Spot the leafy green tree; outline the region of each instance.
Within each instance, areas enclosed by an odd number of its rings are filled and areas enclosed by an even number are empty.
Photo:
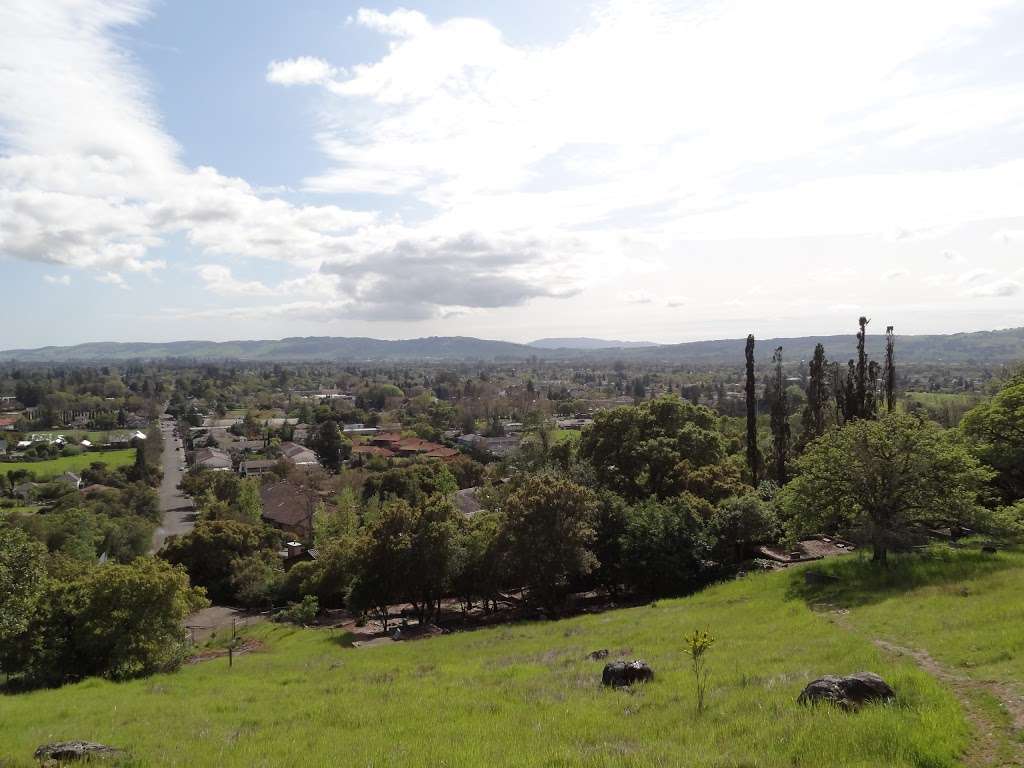
[[[648,499],[634,506],[630,511],[622,541],[623,557],[627,582],[636,590],[651,595],[677,595],[692,589],[699,583],[706,570],[713,542],[706,522],[712,513],[712,507],[705,501],[689,493],[667,500]]]
[[[802,415],[802,432],[800,438],[800,446],[805,446],[824,433],[826,421],[825,417],[829,394],[829,388],[827,378],[828,366],[823,345],[818,343],[815,348],[813,356],[809,365],[809,378],[806,394],[807,400]]]
[[[988,401],[978,405],[966,414],[960,424],[960,428],[971,443],[973,450],[980,459],[996,471],[995,483],[1005,502],[1011,502],[1024,497],[1024,369],[1010,378],[1000,390]]]
[[[351,443],[343,437],[336,422],[331,418],[320,424],[313,439],[312,446],[323,466],[328,469],[336,472],[340,470],[342,462],[347,459],[351,452]]]
[[[453,494],[459,488],[456,480],[444,463],[436,461],[428,461],[390,470],[370,476],[363,485],[363,499],[368,500],[375,495],[383,500],[389,498],[401,498],[415,506],[422,506],[428,498],[436,494],[447,495]]]
[[[918,523],[937,525],[972,522],[980,512],[979,496],[992,473],[977,461],[962,444],[935,424],[906,414],[891,413],[876,421],[857,420],[827,433],[812,444],[796,463],[797,475],[776,497],[793,536],[825,530],[845,531],[871,544],[875,561],[884,561],[888,551],[906,535],[908,526]]]
[[[239,520],[255,525],[260,523],[262,512],[262,504],[260,496],[259,481],[254,478],[248,478],[240,481],[236,505]]]
[[[770,421],[773,440],[772,444],[774,477],[777,484],[781,486],[785,484],[788,478],[787,465],[789,454],[791,431],[789,421],[789,407],[782,365],[782,353],[783,349],[780,345],[775,351],[772,358],[775,368],[769,389],[771,402]]]
[[[602,484],[631,501],[652,497],[667,498],[687,491],[711,499],[724,498],[742,489],[738,469],[727,461],[727,443],[718,428],[718,417],[712,410],[686,402],[675,396],[665,396],[634,406],[622,407],[598,413],[592,425],[584,429],[578,454],[593,465]]]
[[[505,506],[505,519],[502,533],[503,547],[512,571],[512,578],[528,588],[527,598],[555,611],[562,606],[567,589],[573,581],[590,573],[598,564],[592,550],[595,538],[592,515],[596,500],[592,491],[556,475],[543,474],[526,476],[508,496]]]
[[[780,533],[778,519],[770,504],[764,502],[758,494],[752,493],[723,500],[717,504],[711,518],[710,529],[716,543],[716,559],[722,562],[739,562],[743,560],[751,546],[755,544],[773,541]]]
[[[16,528],[0,528],[0,647],[25,632],[45,585],[46,548],[31,538],[23,531]]]
[[[69,578],[51,579],[26,632],[12,654],[18,665],[13,671],[22,675],[29,684],[54,685],[98,675],[118,680],[176,669],[187,654],[182,626],[185,617],[208,604],[201,589],[190,587],[186,572],[160,560],[146,557],[127,565],[113,564],[91,567]]]
[[[248,608],[265,607],[270,604],[281,589],[284,574],[280,562],[275,554],[265,549],[251,554],[231,560],[229,581],[237,602]]]
[[[411,546],[414,523],[414,513],[412,508],[404,499],[392,498],[380,505],[380,509],[358,540],[355,547],[353,577],[348,596],[348,604],[355,613],[374,612],[387,632],[390,617],[388,608],[401,598],[408,583],[409,550]]]
[[[452,589],[462,602],[465,609],[469,610],[479,600],[487,613],[496,606],[498,593],[509,583],[507,563],[501,547],[500,536],[503,518],[501,514],[482,510],[460,527],[453,554],[452,567]]]
[[[280,534],[270,529],[230,520],[214,521],[199,521],[194,529],[187,534],[170,538],[160,553],[161,557],[171,563],[181,565],[186,569],[194,584],[205,588],[211,599],[220,604],[232,601],[236,596],[231,580],[233,563],[236,559],[248,557],[264,550],[274,551],[280,542]]]
[[[746,341],[745,353],[746,365],[745,395],[746,407],[746,448],[747,462],[754,487],[758,484],[760,468],[760,455],[757,445],[757,416],[756,409],[757,405],[754,350],[755,350],[755,339],[753,334],[749,334]]]

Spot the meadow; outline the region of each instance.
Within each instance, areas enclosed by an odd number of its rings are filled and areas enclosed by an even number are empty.
[[[36,477],[41,480],[54,477],[68,471],[77,473],[87,468],[94,462],[102,462],[111,470],[124,466],[131,465],[135,459],[135,448],[130,448],[106,451],[88,451],[72,456],[66,456],[40,461],[0,462],[0,473],[5,473],[22,470],[27,470],[35,473]]]
[[[1024,583],[1024,559],[1003,553],[987,558],[955,552],[945,564],[956,576],[950,579],[928,559],[923,567],[897,560],[890,585],[854,556],[826,566],[843,580],[820,592],[806,588],[801,570],[755,575],[714,586],[694,596],[556,621],[522,623],[422,640],[354,648],[342,631],[263,624],[246,630],[248,640],[262,643],[261,650],[236,657],[232,668],[225,657],[190,665],[179,672],[120,684],[94,679],[60,689],[0,697],[0,752],[11,766],[31,766],[35,746],[58,739],[89,738],[127,749],[137,765],[584,766],[915,766],[933,768],[957,765],[972,742],[972,721],[955,693],[909,658],[880,649],[873,641],[880,631],[908,643],[935,643],[934,652],[953,663],[966,639],[943,639],[942,622],[950,621],[948,600],[972,609],[991,639],[987,658],[999,647],[1013,654],[1019,617],[992,611]],[[805,683],[823,674],[842,674],[869,669],[884,676],[898,692],[894,704],[868,706],[855,713],[795,704]],[[681,651],[684,632],[706,627],[718,639],[710,652],[711,691],[706,712],[697,713],[688,658]],[[588,653],[606,647],[614,657],[647,659],[657,674],[653,683],[613,691],[599,685],[603,662],[588,659]],[[953,583],[967,583],[968,597],[957,596]],[[1007,660],[1000,669],[1018,670]]]

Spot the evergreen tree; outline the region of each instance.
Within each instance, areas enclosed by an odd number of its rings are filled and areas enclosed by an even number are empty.
[[[886,407],[889,412],[892,412],[894,405],[895,381],[894,348],[894,327],[890,325],[886,330],[886,352],[884,374],[883,378],[885,393]]]
[[[771,428],[773,436],[773,454],[775,477],[776,482],[781,486],[787,482],[786,464],[788,456],[790,439],[790,433],[788,401],[782,367],[782,346],[776,349],[772,359],[775,366],[775,371],[771,386]]]
[[[758,484],[759,466],[759,454],[757,444],[756,383],[754,369],[754,356],[755,340],[752,333],[747,338],[745,351],[746,363],[746,385],[745,389],[746,407],[747,455],[747,460],[754,486]]]
[[[827,363],[823,345],[819,343],[815,348],[814,354],[809,366],[809,378],[806,392],[807,400],[802,419],[802,444],[806,445],[824,433],[825,425],[825,409],[829,396],[828,387],[826,381]]]

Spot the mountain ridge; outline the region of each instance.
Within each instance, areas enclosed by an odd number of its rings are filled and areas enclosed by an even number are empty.
[[[588,348],[545,348],[505,341],[462,336],[438,336],[399,340],[386,340],[363,337],[308,336],[277,339],[223,341],[187,340],[168,342],[92,342],[76,345],[0,350],[0,362],[56,363],[175,359],[203,361],[299,362],[444,361],[582,360],[587,359],[666,362],[685,362],[711,365],[742,364],[745,339],[719,339],[649,346]],[[1024,361],[1024,328],[964,333],[896,336],[898,362],[970,362],[1001,363]],[[757,340],[757,361],[766,363],[775,347],[783,346],[785,360],[809,359],[816,343],[822,343],[830,360],[842,362],[855,356],[855,335],[849,334],[823,336],[782,337]],[[867,344],[869,353],[879,359],[884,351],[884,335],[868,335]]]

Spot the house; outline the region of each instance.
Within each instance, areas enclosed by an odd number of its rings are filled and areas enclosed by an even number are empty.
[[[429,458],[437,458],[447,461],[455,458],[461,455],[460,451],[456,449],[444,446],[437,445],[429,449],[424,455]]]
[[[261,517],[267,523],[294,536],[301,541],[310,541],[313,533],[313,521],[317,500],[316,495],[303,488],[288,481],[283,481],[261,487],[260,494],[263,511]]]
[[[285,545],[285,549],[279,551],[278,556],[282,559],[284,570],[287,572],[296,564],[300,562],[306,562],[318,560],[318,550],[314,547],[305,547],[301,542],[295,541],[288,541]]]
[[[72,472],[68,471],[55,478],[56,481],[63,482],[77,490],[81,489],[83,484],[82,477]]]
[[[308,465],[318,465],[319,461],[314,451],[293,442],[283,442],[280,447],[282,458],[291,463],[299,466]]]
[[[402,440],[402,436],[400,434],[392,432],[381,432],[381,433],[374,435],[370,441],[370,445],[392,449],[398,443]]]
[[[254,459],[250,460],[242,461],[239,466],[239,474],[246,477],[258,477],[271,472],[278,462],[270,459]]]
[[[227,453],[217,448],[206,447],[195,450],[193,462],[195,467],[215,471],[230,471],[233,467],[231,458]]]
[[[357,456],[377,456],[385,458],[391,458],[396,455],[390,448],[373,445],[360,444],[352,447],[352,455]]]
[[[377,427],[367,426],[362,423],[344,424],[343,427],[343,433],[351,435],[376,435],[378,431]]]
[[[13,431],[17,422],[17,417],[0,417],[0,430]]]

